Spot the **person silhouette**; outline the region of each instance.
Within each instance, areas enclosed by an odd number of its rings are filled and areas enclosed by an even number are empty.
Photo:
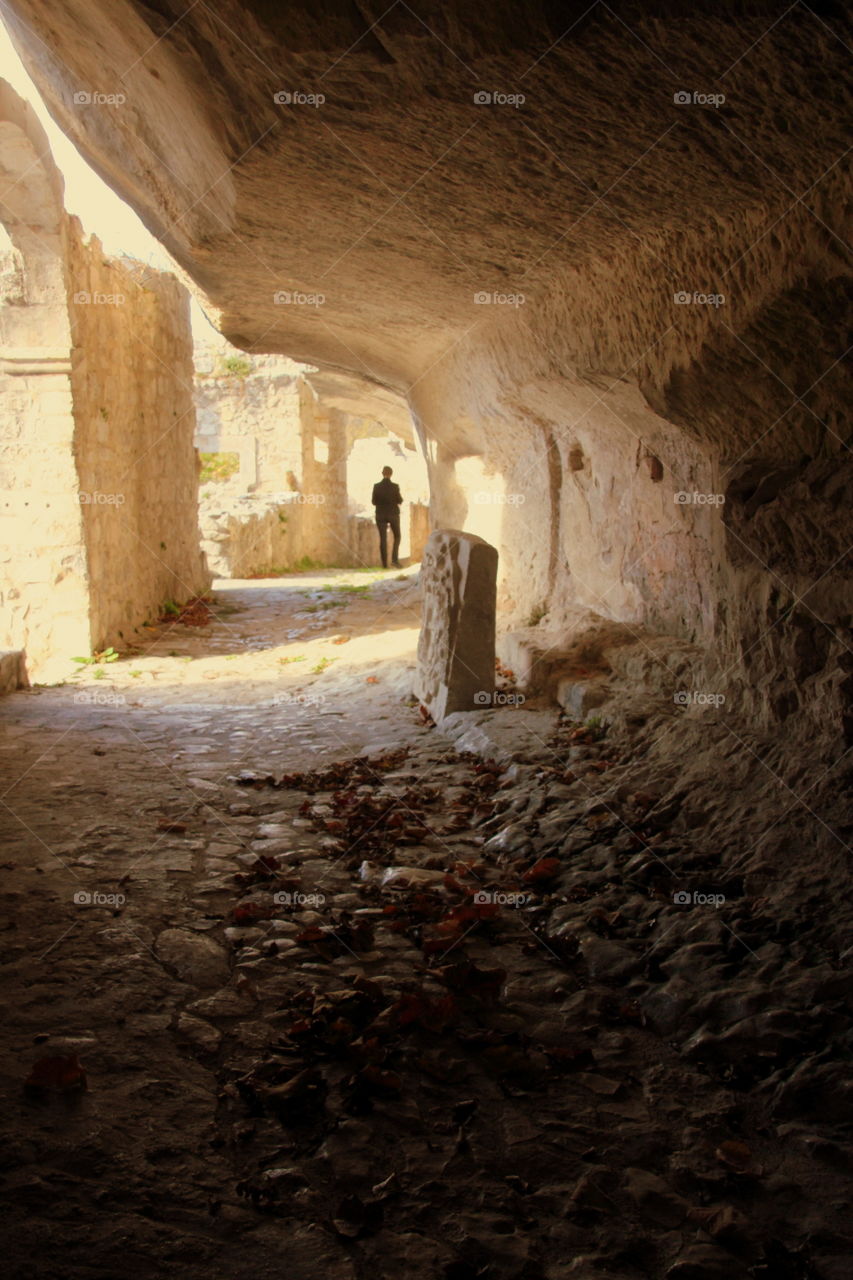
[[[387,530],[390,525],[393,538],[391,563],[394,568],[401,568],[398,557],[400,541],[400,509],[403,499],[398,485],[390,480],[393,473],[391,466],[385,466],[382,471],[383,479],[373,485],[372,502],[375,508],[375,519],[379,534],[380,552],[383,567],[388,568]]]

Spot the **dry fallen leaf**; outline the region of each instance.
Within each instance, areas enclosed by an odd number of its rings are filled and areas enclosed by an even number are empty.
[[[84,1090],[88,1087],[86,1073],[76,1054],[47,1056],[35,1063],[24,1085],[29,1089],[51,1089],[63,1091]]]
[[[717,1147],[715,1153],[718,1159],[730,1168],[738,1172],[747,1172],[754,1171],[752,1151],[746,1143],[738,1140],[726,1140]]]

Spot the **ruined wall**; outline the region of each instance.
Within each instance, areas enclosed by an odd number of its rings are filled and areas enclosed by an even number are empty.
[[[89,651],[88,586],[73,451],[74,422],[70,373],[71,333],[67,306],[65,260],[70,227],[62,209],[62,179],[50,161],[46,137],[30,108],[0,81],[0,183],[4,192],[0,215],[10,241],[0,256],[0,649],[26,650],[30,664],[38,668],[55,652],[71,656]]]
[[[414,558],[413,545],[419,556],[429,532],[428,482],[423,459],[411,443],[372,417],[351,414],[323,401],[299,366],[285,359],[251,357],[252,373],[223,375],[225,356],[212,352],[196,353],[197,447],[203,451],[230,451],[239,455],[239,471],[224,481],[206,481],[201,484],[200,516],[203,546],[215,576],[237,576],[271,567],[294,567],[305,557],[321,563],[351,567],[376,565],[379,557],[371,494],[385,464],[393,466],[406,500],[401,511],[401,556]],[[250,359],[229,353],[235,361]]]
[[[297,500],[286,503],[271,502],[262,498],[238,498],[224,499],[214,495],[200,503],[201,544],[209,568],[214,577],[239,578],[271,571],[297,567],[304,554],[304,506]]]
[[[245,358],[254,368],[245,376],[223,373],[223,357],[206,353],[204,357],[196,362],[195,393],[197,426],[195,443],[200,451],[237,451],[241,460],[240,473],[228,487],[246,493],[270,494],[286,492],[297,487],[301,469],[300,428],[300,369],[293,362],[281,358],[250,356]]]
[[[42,679],[66,676],[72,659],[123,641],[168,599],[184,599],[204,589],[209,581],[197,543],[197,463],[193,443],[194,415],[188,295],[176,279],[129,262],[107,261],[97,241],[85,242],[78,222],[64,212],[62,179],[51,157],[46,137],[28,105],[0,81],[0,175],[5,180],[1,219],[9,238],[0,267],[0,649],[24,650],[29,671]]]
[[[188,294],[175,278],[131,263],[106,259],[96,238],[87,244],[76,234],[70,244],[71,310],[74,339],[71,376],[76,426],[75,452],[89,581],[92,647],[96,649],[128,639],[144,619],[157,615],[165,601],[182,601],[206,589],[209,582],[197,540],[197,458],[193,443],[192,351]]]
[[[200,508],[202,547],[210,570],[214,577],[237,578],[287,570],[297,571],[304,567],[304,559],[336,567],[363,568],[380,566],[378,540],[375,523],[363,517],[347,516],[341,540],[333,548],[334,560],[323,560],[307,554],[305,548],[310,545],[311,504],[301,502],[299,495],[294,495],[284,503],[260,498],[233,498],[218,502],[213,498],[202,501]]]

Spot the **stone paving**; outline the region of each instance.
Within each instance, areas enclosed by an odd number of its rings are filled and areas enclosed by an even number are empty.
[[[471,717],[485,749],[475,756],[429,726],[410,697],[420,604],[413,575],[327,573],[314,578],[217,584],[211,625],[162,624],[139,654],[70,669],[67,684],[12,695],[2,702],[4,924],[3,1175],[9,1211],[8,1275],[26,1277],[243,1277],[555,1280],[578,1276],[842,1280],[850,1254],[849,975],[843,958],[851,913],[835,897],[847,813],[834,762],[770,847],[767,834],[781,803],[758,753],[724,750],[728,729],[648,707],[646,721],[576,724],[536,705]],[[815,844],[808,892],[783,843]]]

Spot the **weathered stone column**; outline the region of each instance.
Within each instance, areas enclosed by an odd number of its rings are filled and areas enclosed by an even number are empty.
[[[495,681],[495,634],[497,550],[478,536],[454,530],[438,530],[429,537],[424,551],[421,574],[424,600],[423,622],[418,645],[417,696],[436,721],[456,711],[472,711],[492,704]]]

